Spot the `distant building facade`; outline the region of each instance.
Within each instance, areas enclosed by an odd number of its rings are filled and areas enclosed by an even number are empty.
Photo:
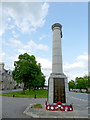
[[[0,63],[0,90],[7,90],[14,89],[16,85],[16,81],[13,80],[12,76],[12,72],[13,71],[4,69],[4,63]]]

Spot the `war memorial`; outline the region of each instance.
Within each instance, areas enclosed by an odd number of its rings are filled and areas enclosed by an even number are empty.
[[[53,103],[58,103],[56,102],[61,101],[63,103],[68,103],[68,83],[66,75],[63,73],[63,69],[62,56],[62,43],[61,45],[62,40],[61,42],[62,36],[62,25],[58,23],[56,23],[52,25],[53,39],[52,55],[52,74],[51,72],[48,82],[49,86],[48,90],[49,88],[48,97],[48,103],[52,104]]]

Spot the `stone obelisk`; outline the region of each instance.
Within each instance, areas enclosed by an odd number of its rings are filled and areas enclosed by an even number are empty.
[[[62,103],[66,103],[67,101],[68,86],[67,79],[66,75],[63,73],[62,60],[62,46],[61,42],[62,34],[62,25],[58,23],[56,23],[52,25],[53,37],[53,45],[52,52],[53,50],[52,55],[52,73],[51,73],[49,78],[48,81],[49,88],[47,89],[49,89],[48,94],[48,103],[52,104],[53,103],[57,103],[55,102],[61,101]]]

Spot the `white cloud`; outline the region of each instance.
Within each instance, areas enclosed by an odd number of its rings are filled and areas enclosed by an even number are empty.
[[[88,54],[85,53],[77,57],[74,63],[72,63],[64,64],[64,67],[65,71],[70,70],[75,70],[84,69],[88,69]]]
[[[39,39],[40,40],[42,40],[46,38],[47,36],[44,34],[42,34]]]
[[[8,43],[9,46],[13,48],[22,48],[23,46],[22,42],[16,39],[13,38],[12,37]]]
[[[0,61],[3,62],[6,57],[6,53],[1,51],[0,49]]]
[[[50,48],[46,45],[34,42],[35,41],[31,40],[24,44],[22,41],[12,38],[7,42],[9,43],[3,43],[9,47],[9,50],[11,48],[15,48],[12,50],[14,50],[20,53],[21,54],[26,53],[24,52],[30,53],[34,52],[38,50],[48,51],[49,49]]]
[[[5,30],[5,27],[3,23],[5,22],[3,20],[4,16],[2,19],[3,14],[2,13],[2,4],[0,2],[0,35],[1,37]]]
[[[68,81],[75,80],[76,77],[82,77],[86,75],[88,75],[88,71],[87,70],[85,71],[80,71],[76,70],[78,71],[69,71],[65,72],[66,75],[68,79]]]
[[[5,53],[6,52],[1,51],[3,52],[0,52],[0,62],[4,62],[5,64],[5,69],[9,69],[13,70],[14,68],[14,61],[17,61],[18,59],[19,54],[10,55]]]
[[[84,53],[84,54],[77,57],[78,62],[79,60],[83,60],[83,61],[87,62],[88,58],[88,54],[86,53]]]
[[[64,67],[65,71],[66,70],[79,69],[83,68],[84,66],[84,65],[81,61],[77,61],[77,62],[65,64]]]
[[[23,43],[23,47],[19,49],[19,51],[23,50],[27,52],[31,52],[30,53],[33,51],[42,50],[46,51],[49,50],[49,47],[46,45],[38,43],[35,43],[35,42],[31,40],[27,42],[28,43],[24,45]]]
[[[49,5],[48,3],[38,3],[40,2],[36,3],[30,2],[31,3],[26,2],[22,3],[24,2],[18,2],[20,3],[14,2],[15,3],[11,2],[9,3],[3,3],[4,14],[8,17],[9,22],[13,21],[14,27],[15,25],[18,29],[19,30],[24,33],[30,32],[31,31],[35,31],[37,28],[42,26],[43,24],[44,26],[46,15],[47,17]]]
[[[49,47],[45,45],[41,44],[40,44],[36,47],[41,50],[47,50],[45,51],[49,50]]]
[[[13,30],[12,33],[12,34],[14,38],[18,38],[19,36],[19,34],[15,33],[17,32]]]
[[[79,77],[81,76],[81,77],[85,75],[88,75],[88,54],[87,53],[83,53],[83,54],[79,56],[76,58],[74,63],[72,63],[64,64],[64,71],[66,74],[68,78],[68,82],[69,81],[72,79],[76,79],[74,78]]]
[[[52,65],[52,62],[45,58],[37,58],[37,60],[40,64],[41,62],[42,69],[51,69]]]

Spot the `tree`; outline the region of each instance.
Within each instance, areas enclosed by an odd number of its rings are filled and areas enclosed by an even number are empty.
[[[87,91],[88,85],[88,76],[83,76],[85,77],[77,77],[75,78],[76,88],[81,90],[82,89],[86,89]]]
[[[90,76],[88,76],[88,87],[90,90]]]
[[[74,80],[71,80],[71,82],[70,80],[68,84],[69,88],[69,92],[70,90],[71,89],[75,89],[75,84]]]
[[[40,85],[42,82],[42,86],[44,86],[45,81],[45,77],[43,77],[43,73],[41,71],[41,67],[40,63],[38,64],[34,55],[31,55],[31,56],[26,53],[19,55],[18,59],[20,60],[14,62],[15,69],[14,69],[12,73],[13,75],[14,80],[18,81],[16,82],[19,83],[23,82],[24,84],[24,89],[27,88],[32,89],[30,88],[35,88],[35,87]]]
[[[80,77],[76,77],[74,82],[73,80],[69,81],[68,86],[69,84],[69,91],[71,87],[71,89],[75,89],[73,88],[77,89],[81,89],[79,90],[84,89],[86,89],[88,92],[88,88],[90,88],[90,83],[89,85],[90,81],[90,76],[84,75],[86,76]]]
[[[89,83],[88,85],[89,81],[88,83],[90,77],[86,75],[83,77],[84,79],[85,88],[88,92]]]
[[[90,90],[90,71],[88,74],[88,84],[87,82],[88,86],[87,84],[88,87],[89,92]]]

